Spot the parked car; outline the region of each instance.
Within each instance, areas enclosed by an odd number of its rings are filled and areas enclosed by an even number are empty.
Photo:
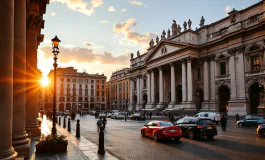
[[[180,127],[182,131],[182,135],[184,136],[188,136],[191,140],[199,138],[205,135],[208,139],[212,139],[217,135],[217,131],[216,126],[212,120],[211,119],[207,119],[194,117],[184,117],[176,122],[176,125]]]
[[[126,113],[124,112],[117,112],[115,113],[114,114],[114,118],[117,119],[124,119]]]
[[[107,117],[105,113],[102,113],[97,116],[100,118],[102,118]]]
[[[217,124],[219,124],[220,123],[221,115],[220,113],[212,112],[199,112],[201,113],[197,113],[194,117],[203,118],[210,119]]]
[[[182,136],[182,132],[181,129],[174,124],[170,122],[158,121],[152,121],[142,127],[141,130],[141,135],[144,137],[150,137],[157,141],[160,139],[169,138],[173,138],[177,141],[179,141]]]
[[[260,124],[257,129],[257,134],[262,136],[265,137],[265,124]]]
[[[144,120],[144,115],[140,113],[134,113],[130,118],[132,119],[130,120],[135,120],[139,121],[140,120]]]
[[[258,126],[260,124],[265,124],[265,118],[261,117],[248,115],[248,116],[245,117],[245,119],[237,121],[237,123],[238,127],[242,127],[247,126],[247,127],[254,126]]]
[[[66,116],[70,115],[70,111],[69,110],[65,110],[64,115],[68,115]]]

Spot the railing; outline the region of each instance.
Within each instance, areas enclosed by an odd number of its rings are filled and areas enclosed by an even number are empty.
[[[264,12],[260,13],[250,17],[247,19],[243,21],[242,22],[242,26],[245,27],[249,25],[253,24],[259,21],[263,18],[264,14]]]
[[[212,33],[212,37],[215,37],[226,34],[228,31],[228,27],[223,27],[225,28],[221,28],[219,31]]]

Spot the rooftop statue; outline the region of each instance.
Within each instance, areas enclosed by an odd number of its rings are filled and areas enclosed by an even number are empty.
[[[154,46],[154,42],[152,38],[149,44],[151,48],[152,47]]]
[[[185,20],[183,24],[184,30],[185,32],[187,29],[187,22]]]
[[[181,33],[181,29],[182,29],[178,23],[178,32]]]
[[[202,17],[200,21],[200,27],[203,27],[205,22],[205,20],[203,16]]]
[[[192,22],[189,18],[188,24],[188,28],[191,29],[191,26]]]
[[[159,42],[159,37],[157,35],[156,40],[157,45]]]
[[[134,54],[132,52],[131,54],[131,59],[135,58],[134,57]]]
[[[172,35],[176,35],[177,33],[177,25],[175,20],[173,20],[172,29]]]
[[[161,36],[161,40],[165,39],[166,37],[166,33],[164,29]]]
[[[168,28],[167,34],[167,38],[170,38],[171,34],[170,28],[169,30]]]
[[[140,52],[138,50],[137,52],[137,57],[141,56],[140,55]]]

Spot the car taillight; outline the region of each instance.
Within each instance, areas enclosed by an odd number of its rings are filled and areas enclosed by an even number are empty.
[[[201,126],[197,126],[197,128],[201,128],[200,129],[205,127]]]
[[[265,118],[264,121],[265,123]]]

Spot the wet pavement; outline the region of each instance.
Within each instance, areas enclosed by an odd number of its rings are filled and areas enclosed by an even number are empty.
[[[192,160],[196,159],[223,160],[230,159],[237,160],[247,160],[251,159],[260,160],[265,160],[265,139],[256,135],[256,127],[251,127],[239,128],[233,123],[229,123],[226,132],[222,131],[219,124],[218,127],[218,135],[212,140],[203,139],[197,140],[191,140],[187,138],[181,138],[180,142],[177,142],[172,139],[164,140],[156,142],[150,138],[145,138],[140,135],[140,128],[145,124],[149,122],[149,119],[145,122],[127,120],[127,122],[120,120],[108,119],[105,134],[105,149],[110,153],[120,159],[136,160],[149,159],[156,160],[165,159],[169,160],[178,159],[187,159]],[[81,129],[81,135],[91,142],[98,143],[98,133],[96,125],[97,120],[93,116],[87,115],[80,118],[78,115],[76,119],[80,119]],[[75,130],[76,121],[72,121],[72,128]]]

